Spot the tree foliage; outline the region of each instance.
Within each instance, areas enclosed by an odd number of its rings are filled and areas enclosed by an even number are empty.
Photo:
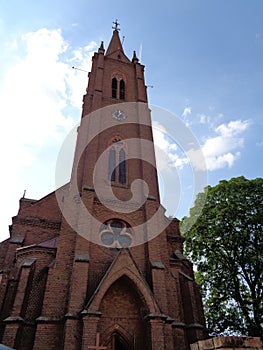
[[[239,334],[262,337],[263,331],[263,237],[263,179],[248,180],[242,176],[228,181],[224,180],[214,187],[208,186],[203,193],[198,194],[194,207],[190,211],[189,217],[183,217],[181,224],[181,230],[186,240],[185,244],[186,252],[191,260],[197,265],[196,280],[201,285],[207,322],[212,334]]]

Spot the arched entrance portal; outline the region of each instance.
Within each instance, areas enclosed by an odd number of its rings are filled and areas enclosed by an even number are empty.
[[[131,349],[126,342],[118,333],[114,333],[111,338],[110,341],[107,346],[107,350],[129,350]]]
[[[107,345],[107,350],[147,350],[149,342],[148,339],[147,325],[145,320],[145,316],[148,312],[144,299],[133,282],[126,276],[122,276],[109,287],[101,302],[100,309],[102,315],[99,322],[98,327],[100,333],[103,335],[109,334],[104,341]]]

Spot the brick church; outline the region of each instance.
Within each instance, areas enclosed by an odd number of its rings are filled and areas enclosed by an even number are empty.
[[[188,350],[191,344],[207,337],[199,287],[195,283],[192,265],[183,255],[183,239],[180,235],[178,219],[167,219],[160,200],[151,125],[151,112],[147,103],[147,90],[144,79],[144,66],[140,64],[135,52],[130,60],[125,54],[119,36],[117,21],[107,50],[102,43],[94,55],[83,105],[70,182],[57,190],[38,200],[21,198],[18,214],[11,219],[10,238],[0,243],[0,343],[18,350],[56,350],[60,349],[71,350],[105,349],[110,350]]]

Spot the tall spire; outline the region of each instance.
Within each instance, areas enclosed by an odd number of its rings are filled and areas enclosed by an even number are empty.
[[[117,20],[114,23],[113,21],[114,26],[112,28],[114,29],[112,37],[110,43],[106,52],[106,55],[109,55],[113,53],[118,51],[124,53],[121,41],[120,42],[119,31],[120,29],[118,28],[119,24]]]

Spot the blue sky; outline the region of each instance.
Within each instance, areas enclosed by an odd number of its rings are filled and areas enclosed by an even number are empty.
[[[208,183],[215,186],[220,180],[243,175],[248,178],[262,177],[262,161],[263,139],[262,135],[263,87],[263,2],[259,0],[181,0],[156,2],[152,1],[89,1],[85,0],[65,1],[5,1],[1,0],[0,27],[0,77],[1,149],[2,169],[1,174],[2,190],[0,239],[8,238],[8,226],[18,209],[18,202],[26,188],[28,198],[40,198],[54,189],[54,175],[57,155],[65,137],[74,125],[79,122],[82,99],[87,83],[87,73],[71,69],[73,65],[89,72],[91,56],[103,39],[107,47],[112,33],[112,22],[117,18],[120,23],[120,37],[125,37],[123,45],[127,56],[131,58],[134,49],[145,67],[146,84],[153,87],[148,88],[149,102],[171,112],[170,121],[164,122],[161,116],[154,121],[156,143],[167,155],[167,164],[159,163],[161,177],[165,179],[167,173],[170,180],[161,184],[172,196],[165,204],[168,208],[168,214],[176,215],[180,218],[188,213],[193,197],[191,178],[186,175],[187,167],[193,172],[195,165],[187,163],[186,157],[176,145],[176,132],[173,128],[173,118],[179,118],[197,139],[206,160]],[[179,190],[173,186],[168,168],[180,179],[180,199],[182,203],[178,211],[173,212],[171,198],[175,198]]]

